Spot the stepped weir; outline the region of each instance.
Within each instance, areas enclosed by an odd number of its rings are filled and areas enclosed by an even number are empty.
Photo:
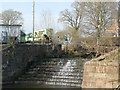
[[[35,83],[39,85],[44,85],[48,86],[47,85],[67,87],[67,86],[74,87],[81,87],[83,78],[84,64],[84,63],[89,60],[88,59],[72,58],[52,58],[54,59],[46,60],[48,59],[42,60],[38,63],[33,64],[27,72],[19,77],[18,80],[15,81],[16,84],[22,84],[26,83],[27,84],[32,83],[36,84]]]

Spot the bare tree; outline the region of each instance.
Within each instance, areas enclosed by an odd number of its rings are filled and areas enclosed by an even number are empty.
[[[103,33],[105,29],[110,26],[110,23],[115,15],[116,11],[117,3],[113,2],[87,2],[83,5],[85,5],[85,13],[84,20],[85,26],[89,28],[88,30],[91,30],[95,32],[96,33],[97,41],[97,45],[99,44],[99,40],[102,34],[102,31]]]
[[[1,15],[0,19],[1,19],[3,24],[10,25],[18,24],[22,24],[22,19],[23,21],[22,17],[22,13],[17,11],[14,11],[11,9],[7,10],[6,10],[1,13]]]
[[[52,12],[51,14],[50,9],[49,11],[47,10],[43,10],[40,14],[40,26],[43,28],[53,28],[54,26],[54,20],[52,16]]]
[[[57,41],[65,41],[66,38],[65,35],[70,33],[69,32],[68,30],[64,30],[57,32],[55,35],[56,42]]]
[[[3,11],[0,15],[1,24],[3,24],[6,31],[9,36],[18,36],[19,34],[20,27],[23,23],[22,13],[17,11],[15,11],[11,9]]]
[[[84,2],[80,2],[74,1],[76,2],[72,3],[72,5],[71,5],[73,9],[74,10],[70,11],[68,9],[64,9],[66,10],[60,12],[60,18],[57,20],[60,22],[66,23],[68,26],[75,28],[75,30],[80,30],[80,29],[82,25],[81,24],[83,23],[81,23],[83,19],[84,8],[83,3]]]
[[[119,0],[118,7],[118,18],[119,30],[118,31],[119,41],[120,43],[120,2]]]

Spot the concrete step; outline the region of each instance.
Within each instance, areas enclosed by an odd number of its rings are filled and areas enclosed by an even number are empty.
[[[15,83],[36,83],[40,84],[39,83],[51,85],[57,85],[70,86],[81,87],[82,82],[83,78],[83,73],[84,69],[83,64],[80,64],[76,66],[76,64],[74,62],[70,64],[66,62],[51,61],[47,61],[45,62],[41,62],[31,66],[30,68],[25,74],[18,78],[18,81],[15,81]]]
[[[34,84],[39,82],[37,81],[15,81],[15,84],[33,84],[34,82]]]
[[[44,77],[44,78],[30,77],[32,78],[27,77],[29,78],[19,78],[18,81],[46,81],[48,79]]]
[[[81,87],[81,83],[72,83],[60,82],[46,82],[47,85],[53,85],[66,86],[70,86]]]
[[[71,70],[69,69],[65,70],[61,69],[49,68],[33,68],[35,69],[31,69],[26,73],[33,73],[44,72],[42,73],[47,72],[61,72],[59,71],[66,72],[72,72],[74,73],[77,72],[75,73],[82,72],[84,71],[78,68],[72,69]]]
[[[77,73],[82,73],[84,71],[82,70],[52,70],[48,69],[50,70],[40,70],[36,71],[32,70],[25,73],[28,74],[35,74],[48,73],[74,73],[72,74]]]
[[[44,75],[33,75],[35,76],[28,75],[24,75],[18,78],[18,80],[32,80],[30,79],[35,80],[48,79],[52,80],[50,79],[59,80],[61,79],[62,81],[63,79],[66,80],[82,80],[82,77],[78,76],[75,76],[75,77],[71,75],[72,76],[59,76],[61,75],[57,76],[48,75],[42,74]]]
[[[51,80],[46,82],[47,83],[48,82],[52,82],[56,83],[59,82],[64,83],[68,83],[81,84],[82,82],[83,81],[73,80],[59,80],[53,81],[55,80]]]
[[[82,80],[69,80],[68,78],[67,80],[62,80],[62,79],[59,79],[59,80],[54,80],[54,79],[53,80],[51,79],[51,80],[47,80],[47,78],[44,79],[39,79],[39,80],[36,78],[37,80],[34,79],[33,81],[32,79],[19,80],[19,81],[15,81],[15,83],[22,83],[23,84],[23,83],[27,83],[28,84],[28,83],[46,83],[46,84],[50,84],[50,85],[66,85],[67,84],[68,85],[74,84],[74,86],[78,86],[78,85],[81,85],[82,82]],[[65,84],[65,83],[67,83]],[[58,83],[59,83],[59,84]],[[61,84],[60,84],[61,83]]]

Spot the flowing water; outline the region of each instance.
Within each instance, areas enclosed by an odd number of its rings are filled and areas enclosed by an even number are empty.
[[[17,84],[24,84],[22,85],[27,84],[25,85],[29,84],[33,84],[37,83],[35,84],[40,85],[47,87],[51,86],[55,87],[53,86],[62,87],[82,87],[83,74],[84,68],[84,63],[90,59],[73,58],[52,58],[54,59],[50,59],[40,60],[40,62],[33,65],[31,67],[25,74],[20,77],[19,77],[17,81],[14,82]]]
[[[70,86],[81,87],[82,83],[83,76],[84,64],[86,60],[87,59],[81,59],[83,60],[77,59],[67,59],[69,60],[63,59],[59,59],[61,60],[57,63],[57,67],[51,78],[48,78],[47,82],[46,80],[46,84],[51,85],[57,85],[66,86]]]

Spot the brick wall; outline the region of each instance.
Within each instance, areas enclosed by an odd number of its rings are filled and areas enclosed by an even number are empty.
[[[82,88],[113,88],[117,87],[119,78],[119,66],[118,62],[107,62],[103,61],[99,62],[89,61],[90,62],[86,62],[84,66],[83,80],[82,84]]]

